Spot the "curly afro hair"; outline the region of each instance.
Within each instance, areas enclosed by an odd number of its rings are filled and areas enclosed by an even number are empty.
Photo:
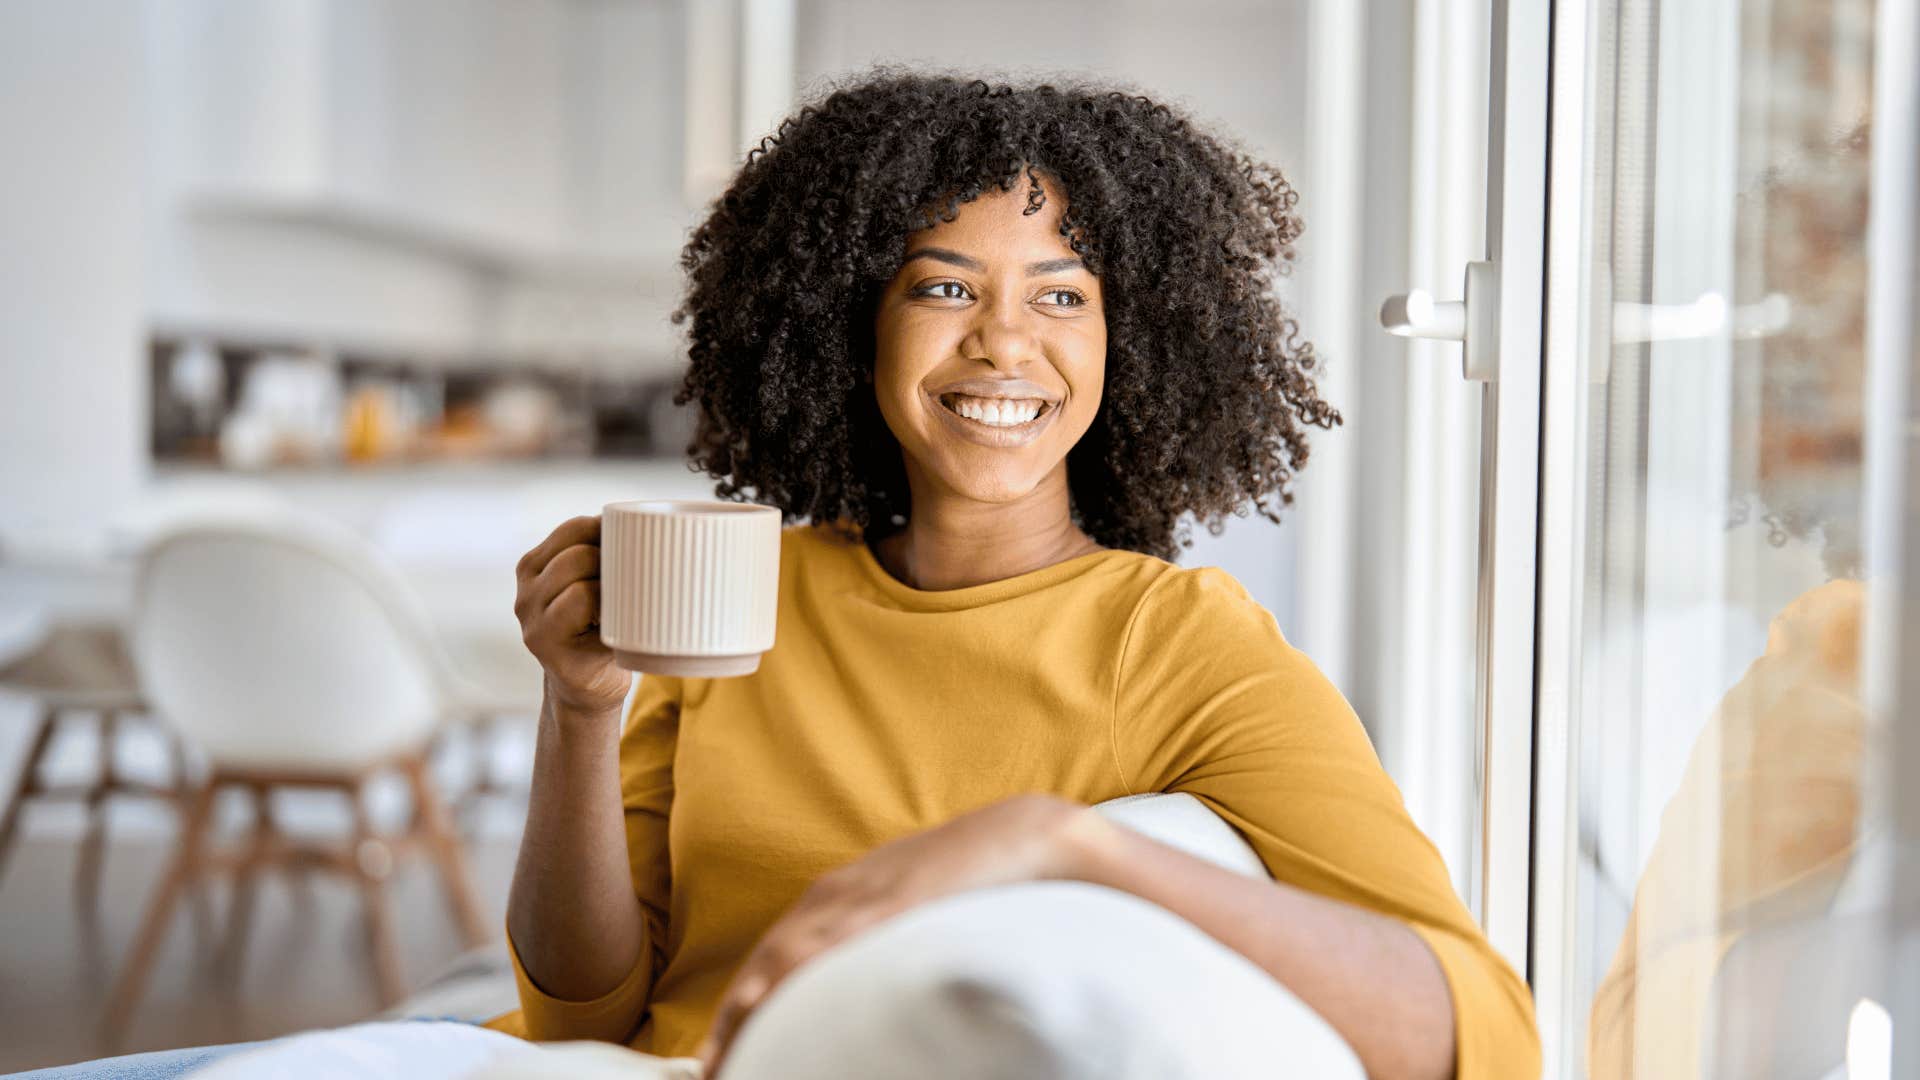
[[[1100,544],[1172,559],[1193,541],[1182,516],[1190,513],[1216,535],[1251,502],[1273,523],[1309,453],[1303,426],[1332,427],[1341,417],[1315,391],[1315,356],[1274,293],[1272,275],[1289,272],[1300,227],[1296,194],[1277,168],[1250,158],[1170,107],[1128,90],[1059,80],[1039,85],[996,85],[959,75],[914,73],[885,64],[842,82],[786,119],[752,151],[680,254],[689,284],[672,322],[690,322],[688,367],[672,401],[699,405],[688,467],[719,479],[717,497],[774,505],[787,520],[823,521],[848,540],[902,528],[911,509],[902,450],[883,420],[867,379],[874,367],[874,304],[901,264],[909,231],[954,219],[959,206],[994,186],[1004,192],[1025,177],[1029,214],[1043,206],[1042,171],[1068,196],[1060,234],[1103,283],[1109,339],[1101,413],[1067,457],[1072,520]]]

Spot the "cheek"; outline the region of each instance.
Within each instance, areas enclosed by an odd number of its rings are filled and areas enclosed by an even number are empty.
[[[1089,426],[1098,415],[1103,403],[1103,384],[1099,373],[1095,373],[1081,393],[1080,410],[1084,426]]]
[[[1093,339],[1082,343],[1082,347],[1076,354],[1076,364],[1068,376],[1081,429],[1091,425],[1102,405],[1107,363],[1104,334],[1098,334]]]
[[[874,339],[876,383],[883,377],[892,378],[900,377],[904,371],[914,366],[914,358],[924,351],[924,330],[903,319],[883,317],[876,322]]]
[[[917,401],[920,376],[904,358],[911,356],[911,352],[900,348],[900,343],[897,339],[890,344],[884,340],[877,342],[872,385],[861,388],[871,395],[884,424],[897,440],[906,443],[917,441],[914,434],[920,422]]]

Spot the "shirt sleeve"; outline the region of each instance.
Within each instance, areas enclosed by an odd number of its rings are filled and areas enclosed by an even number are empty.
[[[1456,1075],[1461,1080],[1506,1080],[1540,1075],[1541,1058],[1530,990],[1493,949],[1454,890],[1439,851],[1413,822],[1351,706],[1309,659],[1286,642],[1273,617],[1226,571],[1205,567],[1170,571],[1150,587],[1135,612],[1123,641],[1113,716],[1115,761],[1128,792],[1187,792],[1202,800],[1246,838],[1276,880],[1400,919],[1430,947],[1444,973],[1455,1013]]]
[[[639,1026],[655,981],[665,962],[668,905],[671,883],[668,847],[668,818],[674,791],[672,770],[682,699],[682,679],[645,674],[639,678],[624,717],[619,759],[630,874],[646,928],[642,954],[626,979],[602,996],[588,1001],[563,1000],[545,993],[526,973],[509,932],[508,945],[521,1008],[517,1024],[509,1013],[487,1025],[539,1041],[591,1039],[624,1043]]]

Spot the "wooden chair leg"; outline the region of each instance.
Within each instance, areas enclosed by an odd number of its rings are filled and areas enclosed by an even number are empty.
[[[38,775],[40,766],[50,746],[56,725],[55,710],[43,704],[36,712],[36,721],[29,738],[28,748],[19,776],[0,816],[0,878],[4,877],[5,866],[13,846],[24,803],[38,790]]]
[[[486,942],[491,936],[470,876],[461,839],[423,759],[413,759],[403,765],[410,787],[418,827],[425,838],[437,866],[442,885],[466,945],[472,947]]]
[[[364,788],[356,784],[351,789],[354,830],[353,835],[354,869],[362,895],[363,908],[367,926],[369,952],[376,980],[376,987],[382,1009],[394,1005],[404,996],[405,988],[401,972],[394,929],[384,886],[393,866],[391,848],[373,830],[365,808]]]
[[[74,887],[78,903],[82,911],[92,911],[97,904],[105,834],[107,799],[116,784],[114,754],[118,730],[118,712],[104,709],[99,716],[95,775],[86,792],[85,801],[86,824],[77,855]]]
[[[168,747],[174,789],[180,793],[189,790],[190,784],[189,775],[190,771],[186,745],[177,732],[164,725],[159,726]]]
[[[201,856],[212,813],[218,780],[216,775],[191,796],[176,854],[153,896],[125,968],[112,993],[102,1021],[101,1038],[110,1049],[119,1045],[168,929],[172,912],[180,895],[201,877]]]
[[[253,826],[247,852],[235,870],[228,915],[227,936],[221,954],[219,968],[226,977],[225,985],[230,989],[238,986],[242,972],[244,951],[252,920],[259,876],[265,864],[274,830],[270,807],[270,793],[263,784],[250,784],[247,788],[253,814]]]
[[[479,804],[489,771],[488,752],[489,741],[485,736],[481,720],[474,719],[462,724],[458,739],[459,756],[462,763],[463,783],[449,802],[449,812],[460,835],[465,836],[475,832]],[[451,724],[441,737],[451,739]]]
[[[175,796],[184,820],[193,785],[190,757],[185,741],[170,726],[156,721],[156,725],[168,747]],[[215,939],[215,919],[208,888],[204,881],[197,882],[190,898],[193,910],[193,923],[196,945],[201,954],[205,955],[210,950]]]

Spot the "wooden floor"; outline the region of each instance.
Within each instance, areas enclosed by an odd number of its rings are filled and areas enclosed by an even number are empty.
[[[356,892],[347,881],[314,874],[305,889],[272,877],[262,883],[239,978],[220,975],[214,958],[224,937],[225,886],[211,890],[203,926],[189,903],[177,917],[122,1047],[112,1052],[98,1039],[97,1021],[148,897],[171,850],[170,841],[159,837],[110,843],[104,863],[98,911],[77,908],[73,890],[75,850],[72,844],[28,836],[11,856],[0,879],[0,1073],[66,1063],[106,1054],[250,1040],[364,1019],[379,1011]],[[459,936],[428,862],[410,859],[394,872],[392,904],[407,985],[418,986],[460,951]],[[489,926],[501,926],[516,844],[493,838],[469,846],[469,860]]]

